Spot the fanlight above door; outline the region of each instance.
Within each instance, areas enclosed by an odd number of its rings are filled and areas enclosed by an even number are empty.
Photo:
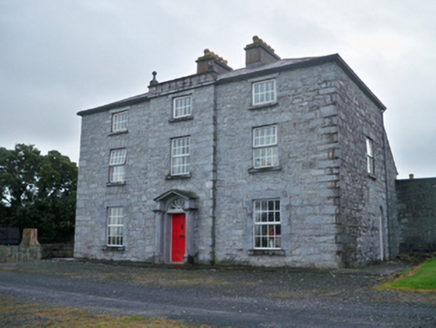
[[[171,212],[183,212],[183,210],[185,205],[185,201],[184,200],[180,198],[176,198],[169,204],[168,211]]]

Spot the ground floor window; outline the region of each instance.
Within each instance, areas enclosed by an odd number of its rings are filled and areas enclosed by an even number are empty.
[[[123,239],[124,217],[124,212],[123,207],[110,207],[108,210],[107,238],[107,246],[123,246]]]
[[[281,248],[281,235],[280,200],[255,200],[253,204],[254,208],[254,249],[277,249]]]

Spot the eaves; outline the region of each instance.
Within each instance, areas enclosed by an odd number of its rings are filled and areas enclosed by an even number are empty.
[[[334,54],[325,56],[310,58],[306,60],[295,62],[290,62],[289,64],[277,66],[267,65],[272,67],[261,67],[252,71],[243,72],[239,74],[234,74],[238,71],[234,71],[232,76],[226,77],[218,77],[216,84],[223,84],[235,81],[244,80],[255,77],[280,72],[322,65],[328,63],[334,63],[340,67],[354,83],[358,86],[360,90],[380,108],[380,110],[386,110],[386,107],[375,95],[358,76],[346,63],[338,54]]]

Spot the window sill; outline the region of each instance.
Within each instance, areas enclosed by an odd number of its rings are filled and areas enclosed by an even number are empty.
[[[180,117],[176,118],[172,118],[168,120],[169,123],[173,123],[192,120],[195,118],[191,115],[189,116]]]
[[[249,250],[248,251],[248,255],[251,256],[285,256],[285,251],[282,249],[251,249]]]
[[[117,135],[129,133],[128,132],[127,128],[126,130],[122,130],[109,133],[108,137],[109,136],[112,136]]]
[[[110,182],[105,185],[108,187],[124,186],[126,183],[125,181],[123,182]]]
[[[248,173],[253,174],[264,172],[273,171],[278,171],[282,170],[282,167],[280,166],[276,166],[272,167],[256,168],[250,168],[248,169]]]
[[[102,246],[102,250],[104,251],[113,252],[124,252],[125,250],[125,246]]]
[[[191,173],[187,174],[179,175],[168,175],[166,176],[166,180],[173,180],[186,179],[190,179],[191,177]]]
[[[368,177],[369,177],[374,180],[378,179],[376,178],[378,177],[374,174],[368,173]]]
[[[252,106],[247,109],[249,110],[256,110],[261,109],[270,108],[274,107],[278,105],[278,104],[277,100],[276,102],[266,103],[267,104],[252,105]]]

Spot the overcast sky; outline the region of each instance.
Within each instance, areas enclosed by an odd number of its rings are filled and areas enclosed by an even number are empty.
[[[430,0],[261,0],[170,0],[166,1],[158,0],[0,0],[0,147],[11,149],[18,143],[33,144],[44,153],[55,148],[77,163],[79,155],[81,119],[75,114],[80,111],[146,92],[154,69],[160,82],[196,73],[196,61],[206,47],[228,60],[232,69],[242,68],[245,64],[245,53],[243,49],[257,35],[273,47],[278,55],[284,58],[318,56],[338,53],[387,107],[385,123],[400,178],[406,178],[410,172],[417,178],[436,177],[436,0]]]

